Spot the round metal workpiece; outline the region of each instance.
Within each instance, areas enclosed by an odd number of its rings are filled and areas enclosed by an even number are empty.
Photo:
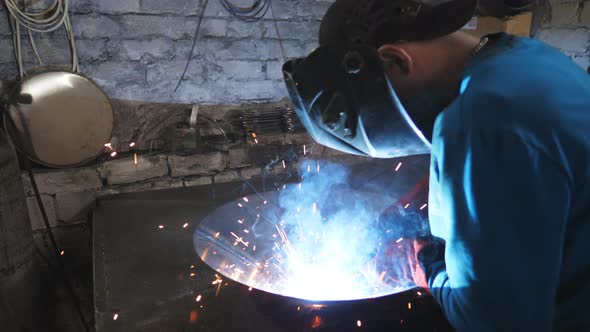
[[[403,239],[389,237],[385,230],[373,226],[370,213],[360,211],[357,206],[368,206],[364,211],[374,211],[376,216],[390,203],[379,194],[341,190],[330,195],[330,199],[321,204],[289,208],[284,197],[277,191],[244,197],[221,206],[205,218],[194,233],[194,241],[197,252],[203,261],[218,272],[240,283],[268,292],[284,296],[316,301],[345,301],[380,297],[402,292],[416,287],[408,273],[410,269],[404,249]],[[293,190],[301,190],[302,195],[307,195],[305,186],[299,189],[297,184],[289,184]]]
[[[106,94],[91,80],[76,73],[61,71],[48,71],[26,77],[9,93],[7,109],[4,121],[11,136],[19,149],[35,162],[52,167],[69,167],[83,164],[96,158],[104,149],[104,144],[110,141],[113,127],[113,115],[112,106]],[[13,127],[8,124],[7,115],[12,118]]]

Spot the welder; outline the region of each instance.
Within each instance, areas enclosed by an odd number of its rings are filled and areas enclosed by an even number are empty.
[[[429,218],[432,241],[415,238],[416,256],[410,258],[415,284],[428,289],[437,300],[449,321],[457,331],[590,331],[590,76],[565,55],[537,40],[500,33],[478,38],[459,30],[475,15],[478,3],[472,0],[336,0],[323,19],[320,30],[320,46],[305,58],[287,62],[283,68],[290,97],[302,122],[317,142],[345,152],[379,158],[390,158],[430,153]]]

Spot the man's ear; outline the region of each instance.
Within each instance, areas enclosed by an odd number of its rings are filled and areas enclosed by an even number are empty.
[[[392,44],[385,44],[377,50],[380,58],[388,67],[393,65],[397,71],[404,75],[409,75],[413,70],[413,61],[411,56],[402,48],[398,45]]]

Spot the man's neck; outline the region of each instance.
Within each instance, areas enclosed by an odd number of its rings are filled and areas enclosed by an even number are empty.
[[[439,65],[440,70],[436,72],[433,82],[437,82],[434,88],[442,96],[447,100],[449,104],[457,97],[462,79],[463,73],[467,65],[473,56],[473,52],[476,47],[480,43],[480,39],[464,32],[458,32],[451,35],[447,36],[442,47],[443,56]]]

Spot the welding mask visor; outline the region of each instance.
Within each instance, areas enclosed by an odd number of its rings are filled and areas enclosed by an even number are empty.
[[[322,46],[311,53],[308,57],[290,61],[283,66],[283,72],[289,95],[302,124],[317,142],[331,148],[348,153],[379,158],[391,158],[430,153],[430,144],[413,122],[397,96],[385,73],[377,52],[374,48],[364,45],[356,45],[344,48]]]

